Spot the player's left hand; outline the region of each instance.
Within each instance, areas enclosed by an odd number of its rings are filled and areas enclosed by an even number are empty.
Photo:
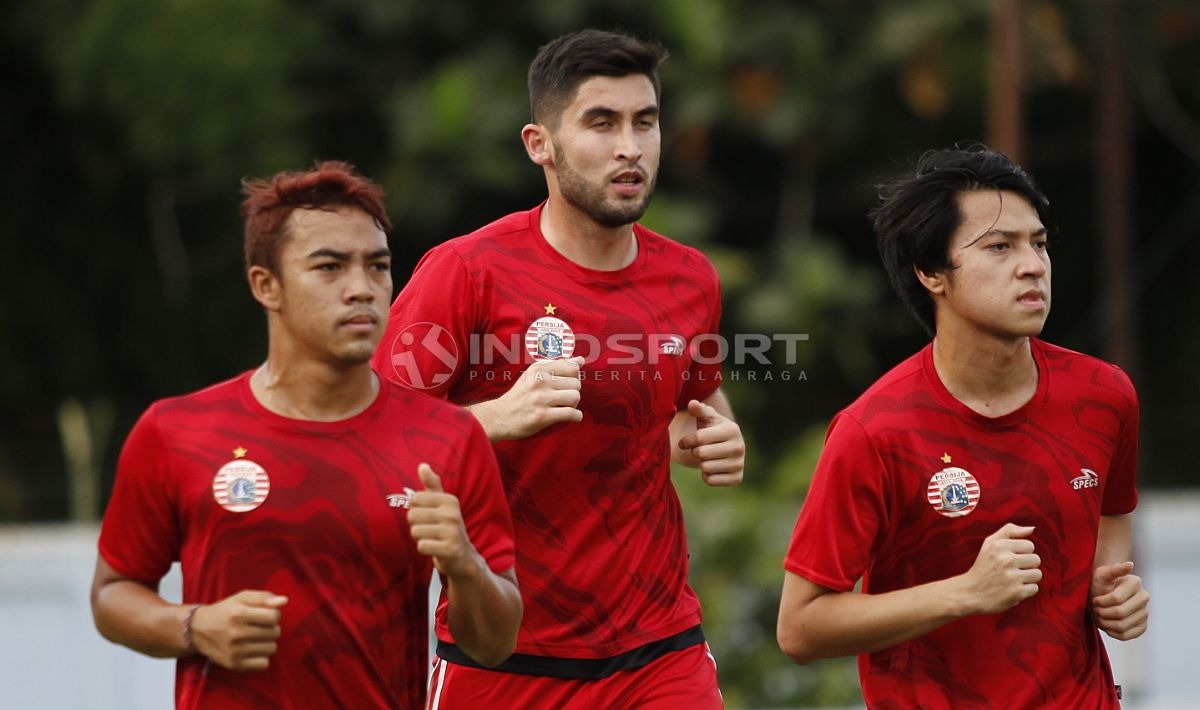
[[[1091,611],[1098,627],[1111,637],[1118,640],[1130,640],[1143,634],[1147,627],[1149,594],[1143,587],[1141,577],[1131,574],[1134,564],[1130,560],[1117,564],[1097,567],[1094,571],[1090,589]]]
[[[696,430],[680,438],[678,445],[680,449],[689,450],[698,462],[702,477],[709,486],[736,486],[742,482],[745,462],[745,445],[740,427],[737,423],[722,415],[713,407],[698,400],[690,400],[687,411],[696,419]]]
[[[418,474],[425,489],[412,495],[408,519],[411,533],[420,554],[432,557],[438,572],[451,578],[469,570],[474,566],[478,554],[469,539],[462,516],[459,501],[455,495],[444,492],[440,478],[426,462],[418,466]]]

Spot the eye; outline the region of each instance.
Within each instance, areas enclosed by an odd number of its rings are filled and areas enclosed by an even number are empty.
[[[319,271],[330,272],[338,271],[342,266],[336,262],[324,262],[317,264],[314,268]]]
[[[1049,247],[1048,239],[1043,239],[1034,242],[1034,247],[1042,251],[1047,251]]]
[[[612,126],[611,122],[605,119],[594,121],[591,125],[592,128],[599,129],[606,129]]]
[[[1007,250],[1010,248],[1008,242],[998,242],[987,245],[985,248],[992,251],[997,252],[1002,252]]]
[[[390,272],[390,262],[380,261],[382,262],[371,262],[370,268],[380,272]]]

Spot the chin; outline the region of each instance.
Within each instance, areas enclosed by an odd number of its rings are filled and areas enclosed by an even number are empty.
[[[375,345],[373,344],[364,344],[360,347],[351,347],[334,354],[335,359],[343,365],[352,366],[356,366],[371,362],[375,349]]]

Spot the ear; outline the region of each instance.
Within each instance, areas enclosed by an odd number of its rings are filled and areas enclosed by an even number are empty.
[[[945,292],[948,279],[945,273],[939,272],[925,273],[914,265],[913,269],[917,279],[932,295],[943,295]]]
[[[282,303],[282,285],[278,277],[267,268],[258,265],[250,267],[247,273],[247,277],[253,297],[268,311],[279,311]]]
[[[529,158],[535,164],[541,166],[553,166],[554,162],[553,147],[550,133],[543,125],[530,123],[523,126],[521,133],[521,137]]]

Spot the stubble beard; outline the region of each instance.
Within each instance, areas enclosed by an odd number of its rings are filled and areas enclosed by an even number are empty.
[[[371,361],[378,343],[377,339],[360,340],[344,345],[332,354],[339,363],[346,366],[357,366]]]
[[[621,227],[635,222],[643,216],[647,209],[656,187],[657,174],[649,178],[644,195],[641,200],[633,203],[625,202],[614,204],[607,201],[604,194],[606,186],[590,184],[585,176],[571,166],[560,146],[556,145],[556,167],[559,190],[565,201],[588,216],[592,220],[602,227],[613,228]]]

